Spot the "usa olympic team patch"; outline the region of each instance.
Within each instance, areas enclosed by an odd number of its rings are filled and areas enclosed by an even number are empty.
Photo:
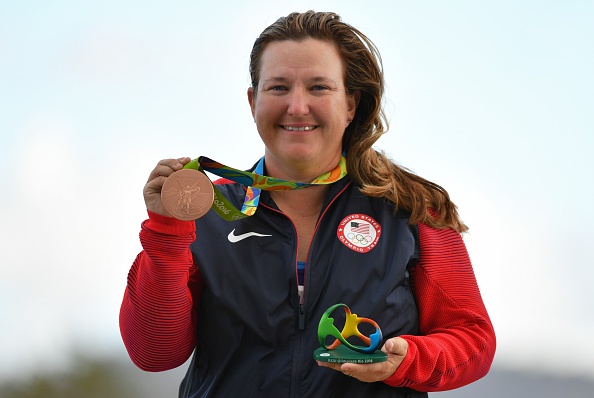
[[[370,251],[376,246],[381,234],[381,226],[376,220],[371,217],[364,214],[351,214],[344,218],[340,223],[337,230],[337,237],[344,245],[354,251],[361,253],[365,253]]]

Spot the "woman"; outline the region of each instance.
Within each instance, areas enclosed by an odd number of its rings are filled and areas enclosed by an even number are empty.
[[[461,235],[466,229],[444,189],[404,170],[371,147],[387,127],[381,106],[383,79],[379,55],[373,44],[360,32],[341,21],[337,14],[308,12],[280,18],[258,37],[251,52],[249,102],[266,153],[259,164],[267,175],[285,180],[308,183],[325,173],[342,168],[345,153],[347,175],[332,183],[291,191],[263,191],[255,215],[228,223],[212,211],[194,222],[170,218],[161,201],[160,192],[166,178],[189,162],[189,158],[162,160],[151,173],[144,190],[149,219],[143,223],[140,236],[143,249],[131,268],[120,316],[121,334],[133,362],[146,371],[163,371],[182,365],[194,351],[193,359],[180,388],[180,397],[241,396],[320,396],[426,397],[426,392],[458,388],[487,374],[495,352],[495,333],[481,298]],[[377,322],[382,328],[387,362],[368,364],[337,364],[316,362],[311,354],[318,346],[317,325],[324,311],[336,303],[346,303],[356,312]],[[246,191],[242,185],[223,180],[216,185],[235,206],[241,206]]]

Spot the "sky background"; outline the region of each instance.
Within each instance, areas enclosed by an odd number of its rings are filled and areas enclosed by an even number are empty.
[[[577,0],[427,1],[290,1],[268,0],[205,2],[193,1],[14,1],[0,1],[0,227],[0,380],[34,370],[66,366],[73,352],[87,351],[92,355],[126,355],[118,330],[118,312],[130,265],[141,248],[137,237],[146,214],[141,190],[152,168],[161,158],[204,155],[238,168],[248,168],[264,153],[247,102],[249,52],[257,35],[278,17],[296,10],[334,11],[371,38],[382,53],[387,89],[385,104],[391,131],[376,143],[398,163],[447,188],[470,230],[465,239],[484,299],[496,329],[499,345],[494,365],[594,377],[594,262],[592,255],[594,156],[594,2]]]

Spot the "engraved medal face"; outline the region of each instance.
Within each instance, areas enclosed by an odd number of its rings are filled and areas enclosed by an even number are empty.
[[[168,177],[163,185],[161,193],[161,197],[164,207],[170,215],[178,219],[188,221],[200,218],[210,210],[214,199],[214,191],[211,182],[205,174],[193,169],[182,169],[172,174]]]

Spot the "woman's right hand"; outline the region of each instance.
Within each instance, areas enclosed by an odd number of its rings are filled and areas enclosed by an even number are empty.
[[[163,184],[168,177],[176,171],[180,170],[191,160],[188,156],[176,159],[166,159],[159,161],[156,167],[152,171],[143,189],[143,193],[146,206],[149,211],[165,216],[172,217],[165,209],[161,200],[161,192]]]

